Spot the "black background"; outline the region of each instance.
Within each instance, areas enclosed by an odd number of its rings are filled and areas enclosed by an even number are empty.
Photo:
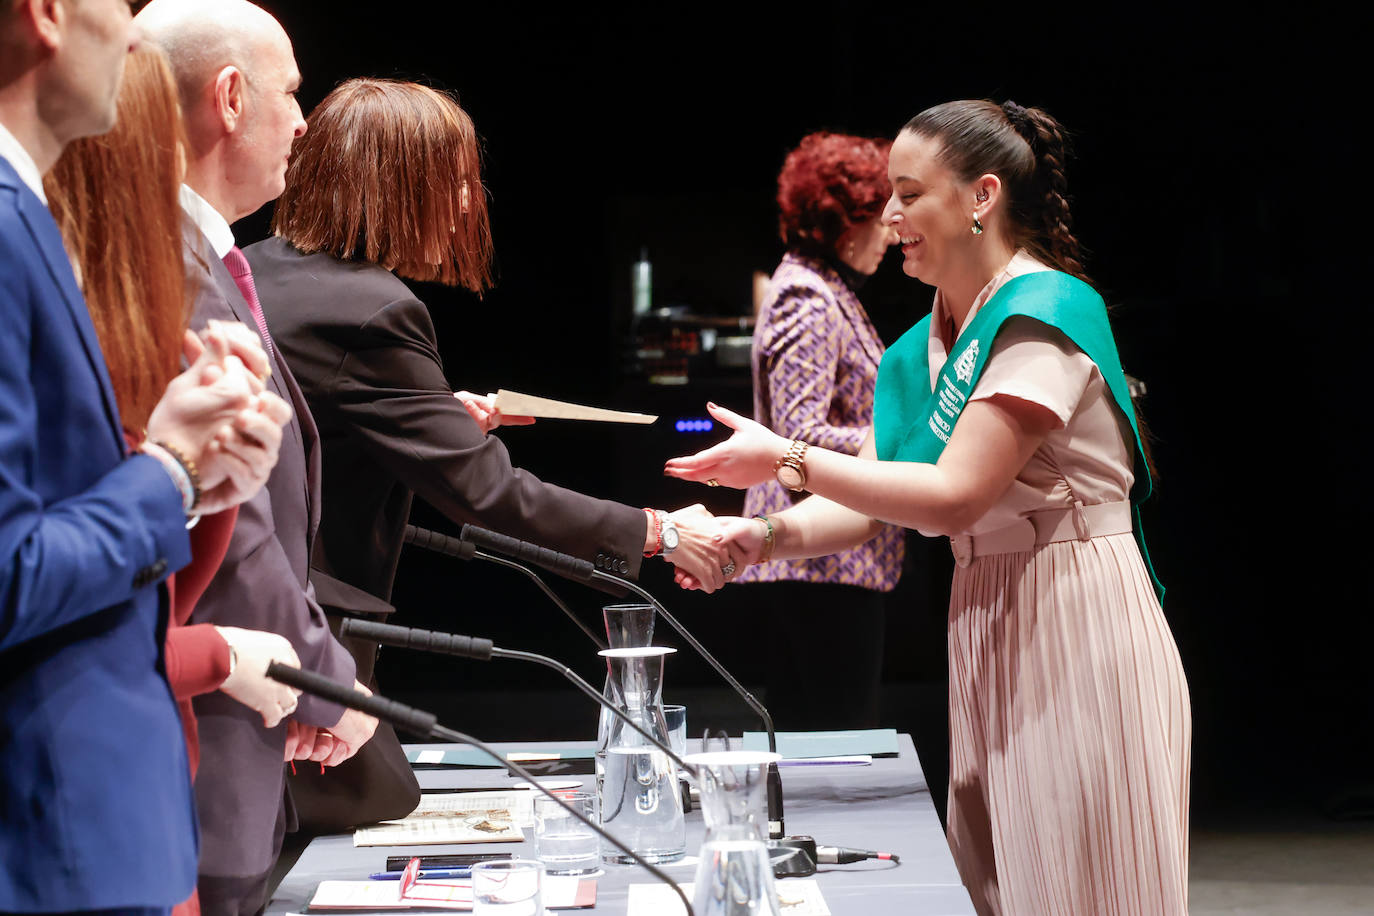
[[[1071,19],[1060,9],[940,11],[924,5],[838,7],[804,16],[800,7],[536,8],[525,5],[331,3],[275,6],[297,49],[306,112],[340,79],[361,75],[413,78],[456,92],[482,132],[500,280],[484,298],[423,286],[438,327],[451,383],[478,392],[504,387],[675,417],[700,412],[707,397],[749,411],[747,386],[645,393],[621,373],[632,261],[645,245],[654,263],[654,301],[725,316],[749,312],[751,274],[776,264],[774,181],[784,153],[817,128],[888,137],[922,107],[957,97],[988,97],[1044,106],[1077,134],[1069,184],[1090,273],[1111,304],[1125,368],[1149,385],[1143,409],[1155,433],[1161,486],[1145,517],[1156,566],[1170,590],[1164,607],[1183,654],[1194,702],[1194,810],[1307,804],[1336,817],[1374,811],[1370,597],[1362,399],[1368,177],[1354,137],[1368,118],[1351,24],[1290,11],[1270,19],[1162,13],[1156,6]],[[502,433],[518,465],[554,482],[635,504],[674,506],[704,499],[718,511],[739,510],[740,498],[662,479],[661,461],[719,437],[551,422]],[[499,644],[551,652],[596,678],[589,644],[530,588],[505,573],[407,553],[394,597],[405,622],[493,636]],[[893,705],[893,725],[914,732],[934,782],[942,772],[943,621],[948,549],[913,538],[912,567],[890,606],[886,680],[897,695],[927,698]],[[440,706],[447,723],[492,737],[585,736],[591,720],[501,712],[527,691],[563,690],[556,676],[506,666],[476,667],[385,653],[378,671],[391,694]],[[748,683],[757,683],[761,626],[735,596],[678,595],[660,562],[647,562],[644,580]],[[904,277],[890,256],[863,296],[888,342],[928,310],[931,291]],[[669,685],[716,684],[709,671],[683,653],[670,664]],[[590,620],[601,602],[597,594],[568,584],[559,589]],[[265,235],[266,210],[237,227],[241,243]],[[415,520],[453,530],[419,504]]]

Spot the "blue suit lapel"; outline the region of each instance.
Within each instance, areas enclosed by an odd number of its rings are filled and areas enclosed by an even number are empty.
[[[0,159],[6,179],[11,177],[18,188],[17,200],[19,213],[31,233],[68,310],[90,365],[98,380],[109,428],[121,452],[125,448],[119,415],[103,354],[84,299],[79,289],[59,231],[51,213],[38,197],[21,181],[8,163]]]

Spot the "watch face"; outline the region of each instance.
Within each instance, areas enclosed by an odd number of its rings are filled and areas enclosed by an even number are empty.
[[[665,553],[675,550],[679,544],[679,533],[676,528],[670,524],[665,524],[662,531],[663,549]]]
[[[777,478],[782,485],[790,489],[797,489],[801,487],[803,482],[802,476],[799,470],[790,466],[783,466],[777,470]]]

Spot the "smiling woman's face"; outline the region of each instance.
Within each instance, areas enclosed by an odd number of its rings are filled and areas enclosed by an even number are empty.
[[[892,193],[883,212],[883,221],[897,232],[903,255],[903,272],[929,285],[940,286],[963,259],[963,252],[977,238],[970,231],[976,203],[973,188],[962,183],[939,159],[939,143],[933,139],[904,131],[895,139],[890,153],[888,170]]]

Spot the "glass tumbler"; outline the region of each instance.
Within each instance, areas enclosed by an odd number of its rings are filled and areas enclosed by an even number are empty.
[[[495,860],[477,863],[472,868],[473,912],[476,916],[544,916],[541,890],[543,867],[537,860],[515,858],[507,860]]]
[[[581,875],[599,871],[601,864],[600,837],[593,829],[568,813],[566,809],[550,798],[540,795],[534,799],[535,828],[534,835],[538,859],[548,875]],[[594,823],[599,824],[597,794],[589,791],[578,791],[559,795],[560,800]]]

